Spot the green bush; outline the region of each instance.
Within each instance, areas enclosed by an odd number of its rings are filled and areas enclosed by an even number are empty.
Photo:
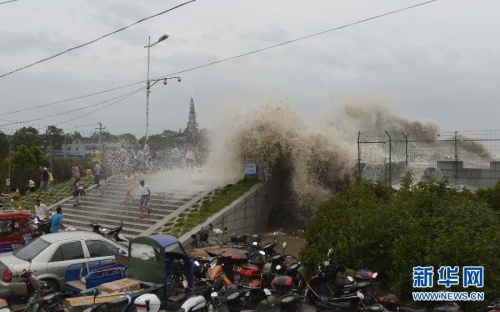
[[[447,180],[413,184],[411,175],[407,174],[401,181],[401,188],[397,193],[379,183],[374,183],[358,178],[318,210],[313,224],[306,233],[306,245],[300,256],[307,264],[306,268],[311,274],[318,262],[325,256],[328,249],[333,247],[338,267],[356,269],[366,268],[379,272],[379,279],[386,291],[395,292],[402,300],[410,301],[413,288],[413,266],[435,266],[434,287],[424,291],[437,291],[445,289],[437,284],[437,269],[441,266],[484,266],[485,286],[481,289],[470,289],[466,291],[483,291],[488,297],[500,292],[500,278],[497,273],[500,269],[500,261],[498,255],[500,248],[500,229],[498,212],[492,209],[481,197],[466,189],[450,185]],[[446,290],[453,291],[464,291],[460,279],[460,285]]]

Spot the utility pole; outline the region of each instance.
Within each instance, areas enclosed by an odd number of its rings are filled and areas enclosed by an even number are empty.
[[[99,123],[99,128],[95,128],[98,130],[99,130],[99,147],[101,155],[103,155],[102,137],[102,130],[106,128],[101,125],[103,124],[99,122],[98,125]]]

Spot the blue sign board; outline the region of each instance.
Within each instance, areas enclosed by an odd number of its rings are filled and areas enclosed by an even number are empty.
[[[244,174],[247,175],[257,175],[257,170],[256,165],[255,163],[245,162],[244,165]]]

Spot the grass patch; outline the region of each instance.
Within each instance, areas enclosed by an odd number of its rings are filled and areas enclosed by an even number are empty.
[[[196,208],[190,210],[184,213],[176,219],[165,224],[166,225],[170,225],[168,229],[171,233],[166,233],[166,226],[160,232],[179,237],[191,230],[198,225],[206,221],[211,216],[229,205],[248,191],[256,184],[260,181],[256,178],[246,178],[234,184],[229,184],[222,188],[209,193],[202,199],[195,204]]]
[[[35,190],[35,192],[29,192],[25,194],[21,194],[19,201],[19,206],[14,208],[19,208],[19,207],[23,210],[27,210],[34,213],[35,199],[40,198],[42,203],[49,207],[54,204],[60,201],[72,196],[72,188],[70,189],[70,180],[54,184],[50,193],[46,191],[42,191],[41,195],[38,194],[38,190]],[[93,177],[85,177],[81,179],[84,181],[85,189],[86,189],[94,184],[94,180]],[[6,201],[5,200],[3,209],[10,209],[10,202]]]

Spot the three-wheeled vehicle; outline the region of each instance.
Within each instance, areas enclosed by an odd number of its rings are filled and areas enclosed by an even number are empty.
[[[31,241],[31,229],[29,225],[34,215],[27,211],[12,210],[0,210],[0,253],[9,252],[21,247]]]
[[[150,236],[140,236],[130,241],[126,274],[129,280],[137,281],[140,285],[140,290],[128,291],[120,297],[106,303],[107,311],[135,311],[134,301],[140,296],[146,294],[153,294],[160,298],[161,304],[161,308],[168,311],[177,310],[182,304],[192,291],[194,282],[194,269],[193,262],[190,258],[177,238],[169,235],[154,235]],[[92,296],[95,292],[93,287],[80,293],[84,296]],[[98,296],[96,302],[102,302]]]

